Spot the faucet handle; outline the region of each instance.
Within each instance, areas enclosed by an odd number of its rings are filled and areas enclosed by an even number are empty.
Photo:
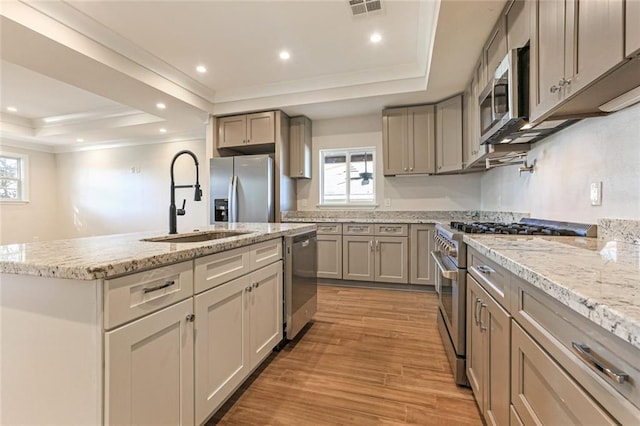
[[[181,216],[186,214],[185,208],[186,204],[186,199],[183,199],[183,203],[182,208],[178,209],[177,210],[177,215]]]

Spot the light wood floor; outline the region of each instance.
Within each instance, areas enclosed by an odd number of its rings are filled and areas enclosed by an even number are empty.
[[[452,425],[482,425],[471,391],[455,386],[436,326],[437,302],[435,294],[325,286],[319,286],[319,308],[312,324],[303,336],[290,343],[267,361],[265,366],[244,385],[207,425],[322,425],[326,424],[355,425],[389,424]]]

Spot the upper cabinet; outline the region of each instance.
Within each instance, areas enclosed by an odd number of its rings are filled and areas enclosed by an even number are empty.
[[[311,120],[304,116],[290,118],[290,151],[289,176],[293,178],[311,178],[312,139],[312,129]]]
[[[625,14],[626,18],[626,23],[625,27],[626,31],[625,36],[625,53],[627,57],[629,57],[640,54],[640,1],[626,1],[626,10]]]
[[[480,145],[480,117],[478,99],[480,92],[478,72],[475,72],[469,85],[463,96],[464,100],[463,117],[464,122],[463,131],[464,144],[463,151],[463,160],[464,168],[467,169],[475,165],[478,160],[487,153],[487,145]]]
[[[492,80],[496,70],[501,61],[503,60],[507,53],[506,19],[505,15],[501,14],[486,43],[483,49],[483,55],[485,67],[486,83]]]
[[[435,172],[435,147],[434,108],[433,104],[415,107],[384,109],[383,114],[383,139],[384,175],[430,174]]]
[[[275,114],[273,111],[217,118],[217,148],[225,148],[246,147],[247,145],[274,144],[276,139],[275,130]]]
[[[462,139],[463,131],[462,108],[462,95],[459,95],[436,104],[436,172],[439,173],[458,171],[462,169]]]
[[[507,5],[505,14],[506,22],[507,49],[511,49],[524,47],[529,42],[530,36],[530,9],[526,0],[515,0]]]
[[[563,1],[531,0],[531,105],[530,118],[532,122],[538,122],[549,116],[560,103],[585,88],[624,60],[624,2],[620,0],[603,0],[595,1],[583,0]]]

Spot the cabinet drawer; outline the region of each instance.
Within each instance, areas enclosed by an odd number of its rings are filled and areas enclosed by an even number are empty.
[[[104,327],[108,330],[129,321],[136,319],[182,300],[193,295],[194,278],[192,261],[166,266],[113,279],[104,281],[104,316]]]
[[[509,287],[510,273],[496,263],[479,254],[476,250],[469,249],[468,254],[468,270],[478,281],[483,288],[489,293],[504,307],[509,308],[509,298],[511,294]]]
[[[359,224],[355,223],[353,224],[347,223],[343,225],[343,235],[374,235],[374,224]]]
[[[329,224],[323,223],[321,224],[317,224],[317,234],[320,235],[333,234],[337,235],[341,235],[342,233],[342,225],[341,223],[337,223]]]
[[[394,236],[408,236],[408,225],[404,224],[375,224],[375,235]]]
[[[195,260],[195,293],[199,293],[217,286],[238,277],[251,272],[251,246],[236,249],[207,256]]]
[[[250,259],[251,271],[253,271],[267,265],[282,259],[282,239],[280,238],[275,239],[252,245],[251,250]]]
[[[512,328],[511,391],[511,400],[522,423],[526,425],[555,424],[559,425],[574,424],[612,425],[617,423],[607,413],[603,411],[595,400],[589,395],[525,332],[515,323]]]
[[[512,282],[513,290],[511,312],[518,322],[563,368],[612,415],[623,424],[636,424],[640,416],[640,368],[638,361],[640,354],[638,350],[623,340],[612,334],[558,302],[540,290],[515,277]],[[575,348],[574,344],[586,346],[596,360],[612,369],[621,371],[629,376],[621,384],[599,370]]]

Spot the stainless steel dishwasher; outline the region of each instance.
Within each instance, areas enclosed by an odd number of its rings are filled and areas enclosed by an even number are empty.
[[[287,339],[292,340],[311,319],[317,310],[317,239],[316,230],[296,235],[285,237],[285,286],[284,290],[285,312],[285,334]]]

